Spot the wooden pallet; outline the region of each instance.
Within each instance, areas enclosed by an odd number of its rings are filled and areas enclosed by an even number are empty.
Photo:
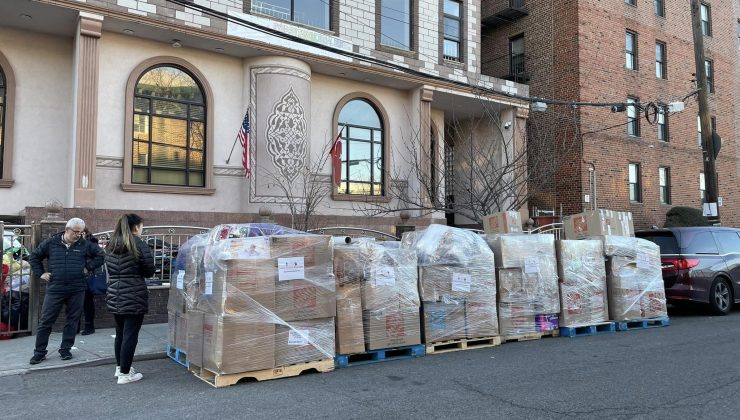
[[[599,334],[615,332],[617,330],[614,322],[608,321],[610,322],[604,322],[575,327],[560,327],[559,335],[563,337],[569,337],[590,336]]]
[[[482,337],[432,342],[426,344],[426,354],[438,354],[456,351],[484,348],[497,346],[501,344],[501,337],[496,336],[494,337]]]
[[[407,346],[383,349],[369,351],[362,353],[343,355],[340,354],[335,357],[335,363],[337,367],[346,367],[364,364],[369,364],[408,358],[421,357],[425,355],[425,347],[422,345],[415,345],[411,346]]]
[[[315,361],[283,366],[269,369],[247,372],[227,374],[217,373],[190,363],[190,370],[195,376],[204,381],[217,388],[227,387],[235,384],[244,379],[253,379],[257,381],[262,381],[297,376],[312,370],[319,372],[328,372],[334,370],[334,359],[325,359],[323,360]]]
[[[559,337],[559,330],[549,330],[551,331],[534,332],[530,333],[516,334],[501,336],[502,343],[511,342],[527,341],[532,340],[537,340],[546,337]]]
[[[632,320],[616,321],[616,327],[617,331],[625,331],[652,328],[670,326],[669,317],[659,317],[657,318],[642,319],[636,320]]]
[[[166,347],[167,355],[168,357],[177,363],[185,367],[185,368],[189,368],[189,362],[186,353],[182,350],[175,347],[168,343]]]

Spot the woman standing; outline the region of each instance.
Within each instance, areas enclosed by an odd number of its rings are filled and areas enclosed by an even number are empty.
[[[144,316],[148,311],[148,291],[145,278],[153,275],[155,271],[154,260],[150,249],[140,238],[143,228],[142,218],[135,214],[124,214],[119,219],[115,229],[106,247],[106,261],[109,278],[106,299],[108,311],[112,313],[116,321],[115,354],[117,363],[116,374],[118,384],[125,384],[141,380],[143,375],[135,371],[131,366]]]

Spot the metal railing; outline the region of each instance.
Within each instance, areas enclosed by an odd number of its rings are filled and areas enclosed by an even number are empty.
[[[0,338],[23,333],[31,333],[37,319],[33,315],[36,308],[36,301],[33,297],[36,292],[28,257],[32,248],[33,237],[31,225],[3,225],[2,274],[0,278]]]
[[[515,82],[520,81],[526,81],[527,77],[526,66],[526,58],[525,54],[521,53],[522,54],[510,54],[510,63],[509,74],[513,77]]]
[[[528,230],[527,233],[532,234],[553,234],[556,240],[563,239],[563,223],[559,222],[545,225],[532,229]]]
[[[525,0],[509,0],[509,5],[511,8],[520,9],[524,8],[525,6]]]
[[[207,233],[210,229],[205,227],[179,226],[151,226],[144,228],[141,237],[151,249],[154,257],[156,271],[153,277],[147,280],[148,286],[167,286],[170,279],[171,275],[175,270],[175,262],[181,245],[194,235]],[[113,231],[106,231],[92,234],[97,238],[101,247],[105,247]]]
[[[326,227],[322,228],[307,230],[308,233],[312,233],[319,234],[337,236],[345,236],[350,238],[371,237],[375,239],[395,241],[401,239],[393,235],[385,232],[370,229],[353,227]]]

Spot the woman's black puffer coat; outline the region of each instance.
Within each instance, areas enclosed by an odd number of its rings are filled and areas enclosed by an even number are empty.
[[[137,260],[132,254],[106,254],[106,260],[108,275],[108,284],[106,298],[108,311],[113,314],[140,315],[148,312],[148,291],[145,278],[152,276],[155,272],[154,260],[150,248],[137,236],[135,240],[139,255]]]

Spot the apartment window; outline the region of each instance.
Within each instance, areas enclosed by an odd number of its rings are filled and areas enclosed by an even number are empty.
[[[625,65],[627,69],[636,70],[638,65],[637,50],[637,34],[628,30],[626,33],[626,45],[625,49],[626,55],[626,60]]]
[[[341,183],[336,192],[342,194],[372,196],[380,196],[384,194],[384,170],[385,166],[384,151],[384,128],[380,113],[367,99],[357,98],[349,101],[343,106],[338,118],[339,128],[343,127],[343,144],[341,168]]]
[[[443,45],[443,51],[444,59],[454,61],[461,61],[461,39],[462,27],[461,23],[462,9],[461,2],[453,0],[444,0],[443,7],[444,36]]]
[[[12,178],[13,132],[14,94],[15,80],[13,71],[9,63],[0,51],[0,188],[9,188],[13,186],[14,182]]]
[[[380,0],[380,13],[381,27],[380,44],[406,50],[412,50],[411,39],[411,14],[412,0]]]
[[[524,35],[518,35],[518,36],[511,38],[509,42],[510,58],[510,66],[509,73],[513,76],[515,81],[518,81],[524,79],[526,72],[524,46]]]
[[[660,200],[660,204],[671,204],[671,193],[670,186],[671,182],[670,177],[670,168],[666,167],[659,167],[659,178]]]
[[[205,187],[206,123],[206,99],[199,82],[186,69],[173,65],[160,65],[149,69],[141,75],[135,87],[133,102],[133,132],[131,181],[135,184],[145,184],[196,187]]]
[[[667,79],[666,51],[666,44],[661,42],[656,42],[656,47],[655,51],[656,57],[656,77],[662,79]]]
[[[699,177],[699,184],[700,198],[702,203],[706,201],[706,195],[705,174],[702,172],[700,172]]]
[[[667,116],[666,111],[663,107],[658,112],[656,120],[658,131],[658,140],[666,142],[669,141],[668,114]]]
[[[629,97],[627,100],[627,105],[626,109],[627,115],[627,133],[629,136],[638,137],[640,136],[640,125],[639,121],[637,105],[640,101],[636,98]]]
[[[629,200],[633,202],[641,202],[641,192],[640,169],[640,165],[636,163],[630,163],[628,169],[629,196]]]
[[[712,36],[711,13],[711,6],[705,3],[701,3],[700,7],[701,23],[702,31],[703,35],[708,36]]]
[[[699,116],[697,116],[697,120],[698,136],[698,144],[701,148],[702,144],[702,136],[701,117]]]
[[[705,65],[706,81],[707,89],[709,93],[714,93],[714,83],[713,74],[714,76],[713,61],[711,60],[705,60]]]
[[[636,6],[636,0],[625,0],[625,3],[632,6]]]
[[[654,11],[656,15],[661,17],[665,17],[665,1],[663,0],[655,0],[653,1],[654,5]]]
[[[251,11],[281,19],[303,24],[327,30],[331,30],[330,17],[330,0],[252,0],[251,5]]]

